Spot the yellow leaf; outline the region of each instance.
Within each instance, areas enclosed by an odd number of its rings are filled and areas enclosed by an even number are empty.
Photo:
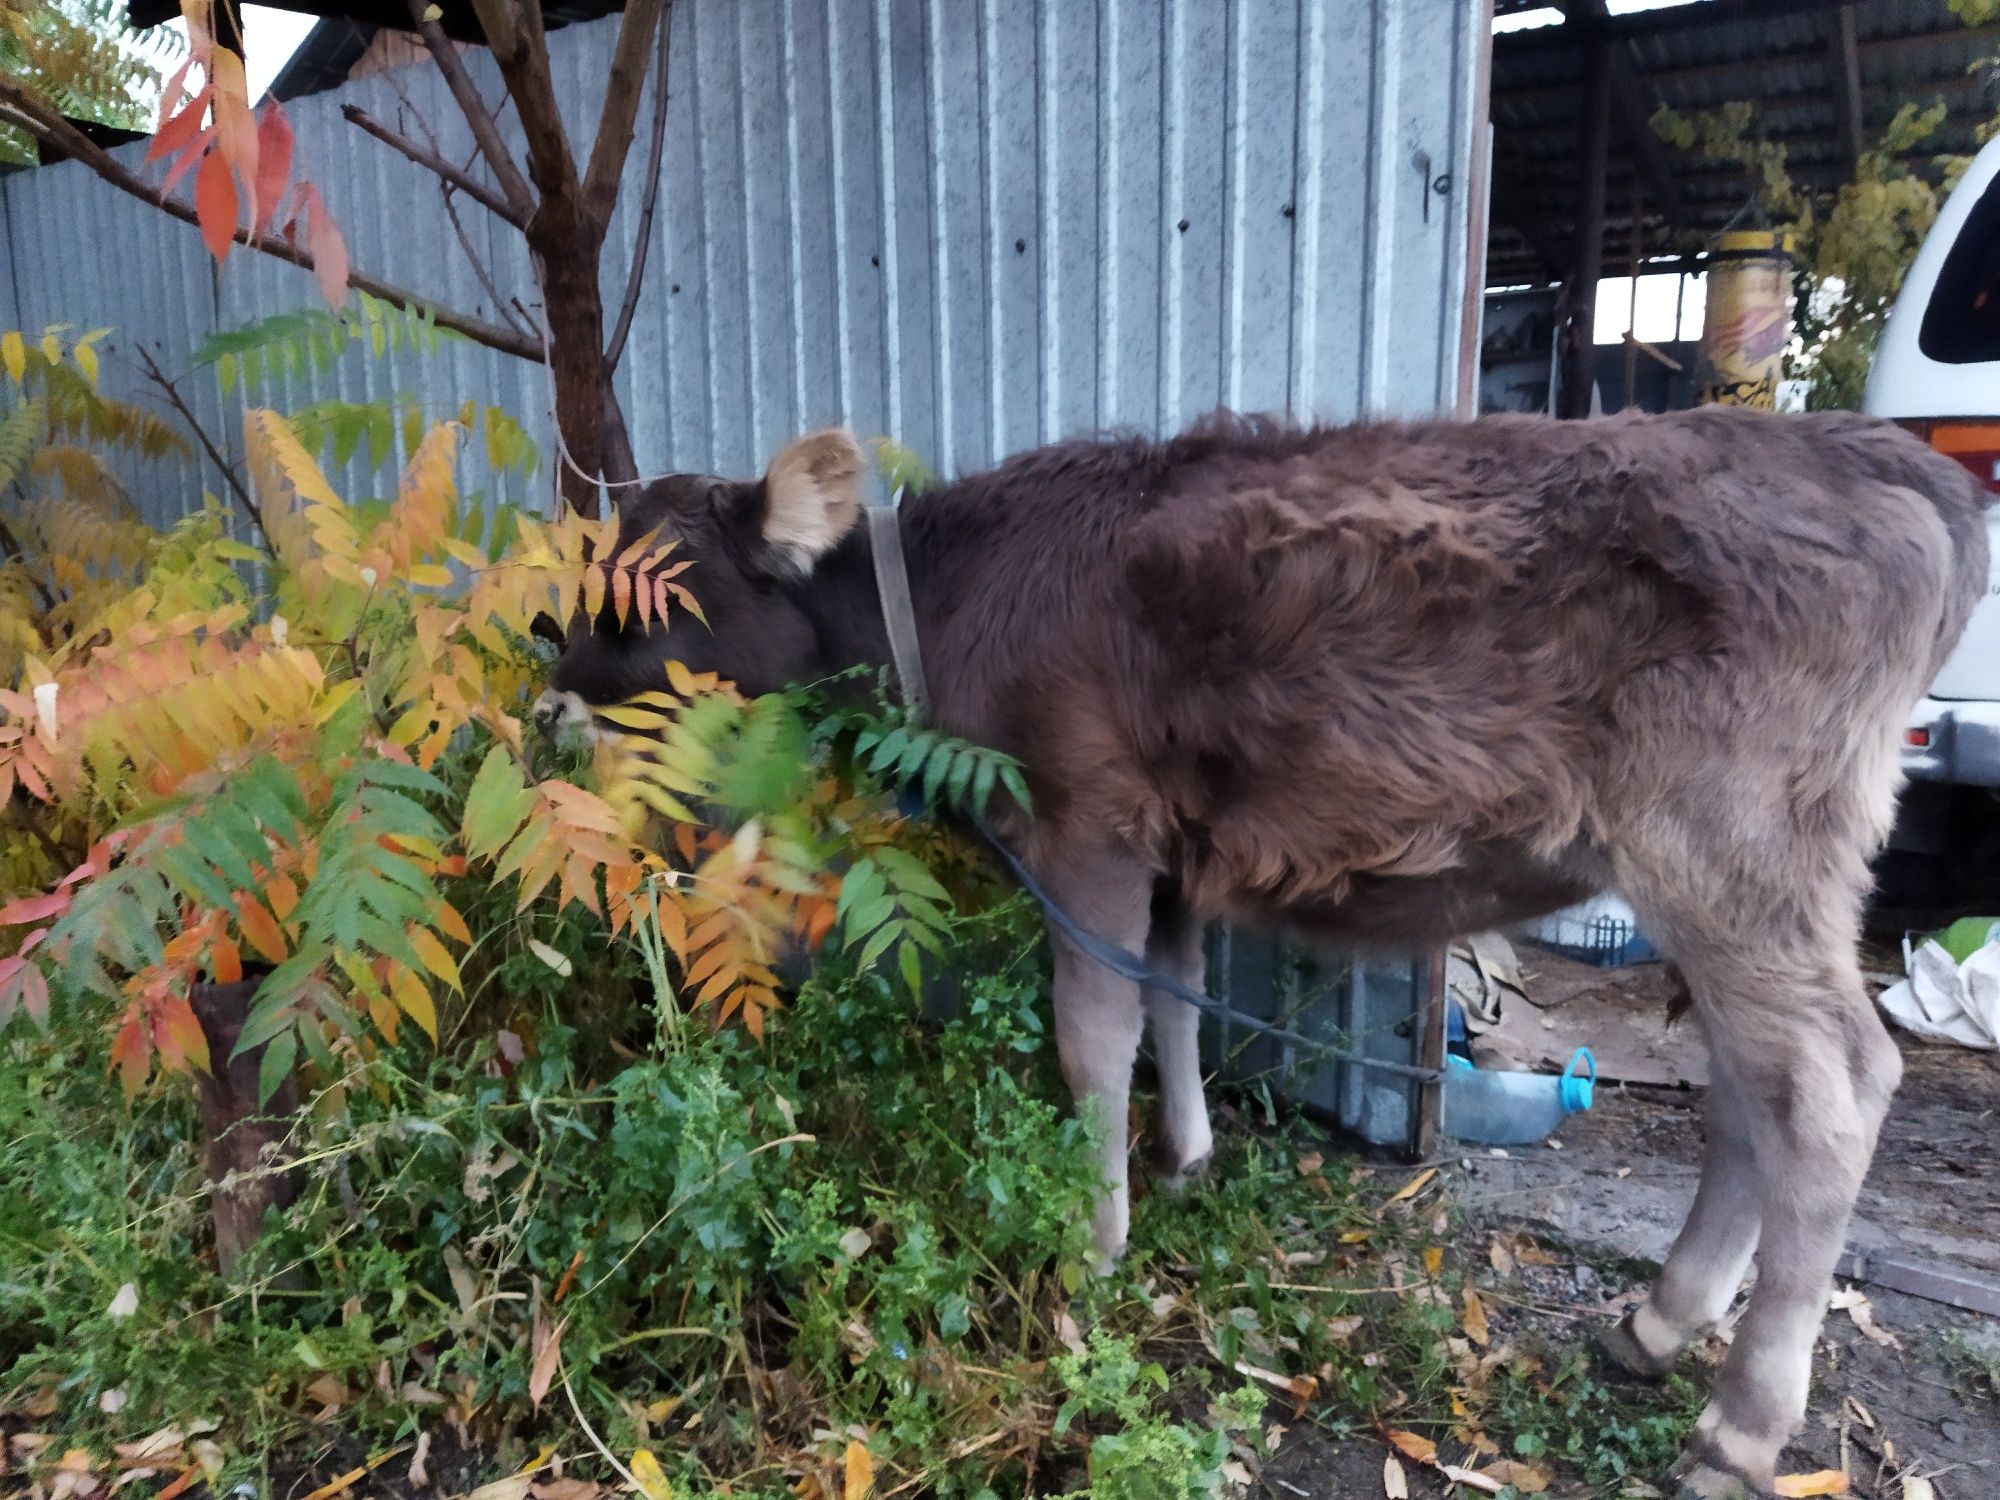
[[[1407,1183],[1384,1204],[1384,1208],[1409,1200],[1422,1190],[1437,1174],[1437,1167],[1425,1168]]]
[[[397,966],[391,980],[391,986],[397,1006],[424,1030],[434,1044],[438,1041],[437,1015],[431,995],[415,972],[404,966]]]
[[[1840,1496],[1849,1493],[1850,1483],[1848,1475],[1839,1470],[1823,1470],[1811,1474],[1779,1476],[1774,1482],[1773,1489],[1775,1494],[1788,1500],[1805,1500],[1809,1497]]]
[[[849,1440],[845,1454],[842,1500],[863,1500],[872,1492],[874,1480],[872,1455],[865,1444],[857,1440]]]
[[[1467,1286],[1463,1300],[1464,1308],[1463,1327],[1468,1338],[1475,1344],[1483,1348],[1489,1344],[1490,1337],[1488,1323],[1483,1303],[1475,1289]]]
[[[672,1500],[672,1490],[659,1463],[649,1450],[641,1449],[634,1452],[630,1465],[631,1472],[645,1500]]]
[[[52,364],[60,363],[61,357],[61,344],[55,327],[45,330],[40,341],[40,350],[47,361]]]
[[[10,330],[0,335],[0,358],[10,379],[18,385],[24,379],[26,364],[26,348],[21,334],[17,331]]]
[[[428,928],[412,925],[407,932],[413,949],[426,968],[436,977],[446,982],[455,990],[462,988],[457,965],[440,941]]]
[[[306,1496],[304,1500],[327,1500],[348,1490],[361,1478],[365,1476],[368,1471],[366,1466],[354,1468],[312,1491]]]
[[[1442,1248],[1434,1246],[1425,1248],[1422,1254],[1423,1265],[1427,1274],[1433,1277],[1437,1276],[1441,1269],[1443,1254]]]

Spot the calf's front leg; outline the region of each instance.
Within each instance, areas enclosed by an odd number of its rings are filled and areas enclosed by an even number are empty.
[[[1131,1078],[1142,1030],[1140,985],[1116,974],[1077,948],[1056,923],[1050,922],[1054,954],[1054,1004],[1058,1058],[1078,1108],[1093,1110],[1101,1133],[1106,1192],[1093,1217],[1094,1240],[1102,1268],[1107,1268],[1124,1253],[1129,1227],[1128,1118]],[[1107,855],[1066,861],[1062,870],[1041,876],[1055,901],[1086,931],[1131,953],[1144,950],[1149,924],[1151,876],[1125,859]]]

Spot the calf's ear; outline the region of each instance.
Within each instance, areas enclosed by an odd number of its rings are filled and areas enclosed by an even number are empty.
[[[761,526],[762,539],[799,573],[809,573],[820,557],[836,545],[858,520],[862,506],[861,482],[868,462],[853,434],[840,428],[809,433],[784,447],[773,458],[764,481],[765,505]]]

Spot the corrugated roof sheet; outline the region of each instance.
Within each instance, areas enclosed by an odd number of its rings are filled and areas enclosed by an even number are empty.
[[[1607,28],[1642,93],[1643,113],[1665,106],[1686,113],[1744,100],[1756,105],[1762,131],[1786,145],[1791,170],[1802,182],[1828,187],[1848,178],[1852,164],[1844,124],[1842,59],[1836,0],[1702,0],[1695,4],[1616,17]],[[1492,110],[1496,144],[1496,192],[1487,276],[1496,285],[1560,267],[1541,264],[1573,235],[1586,50],[1582,30],[1568,24],[1495,37]],[[1852,0],[1864,133],[1871,143],[1905,101],[1948,103],[1946,124],[1915,154],[1921,159],[1976,150],[1975,128],[2000,109],[2000,74],[1973,66],[2000,51],[2000,26],[1966,27],[1945,0]],[[1745,204],[1750,187],[1741,170],[1673,152],[1669,157],[1683,213],[1677,225],[1663,222],[1660,203],[1642,204],[1642,249],[1663,250],[1673,230],[1711,232]],[[1635,178],[1633,150],[1613,123],[1607,203],[1608,271],[1625,260]]]

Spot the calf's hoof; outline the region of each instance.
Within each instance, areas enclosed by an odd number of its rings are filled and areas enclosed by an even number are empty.
[[[1767,1492],[1752,1485],[1740,1475],[1697,1462],[1678,1474],[1674,1491],[1675,1500],[1758,1500]]]
[[[1753,1476],[1729,1461],[1712,1434],[1704,1435],[1699,1430],[1674,1466],[1671,1477],[1675,1484],[1675,1500],[1759,1500],[1770,1493],[1772,1475]]]
[[[1169,1193],[1179,1193],[1193,1181],[1205,1175],[1212,1159],[1212,1149],[1202,1149],[1198,1155],[1187,1156],[1163,1142],[1153,1155],[1152,1165],[1155,1181],[1160,1188]]]
[[[1592,1337],[1592,1346],[1599,1357],[1627,1374],[1649,1380],[1662,1379],[1672,1367],[1672,1358],[1661,1360],[1646,1351],[1633,1330],[1633,1313],[1628,1311],[1617,1323],[1599,1327]]]

